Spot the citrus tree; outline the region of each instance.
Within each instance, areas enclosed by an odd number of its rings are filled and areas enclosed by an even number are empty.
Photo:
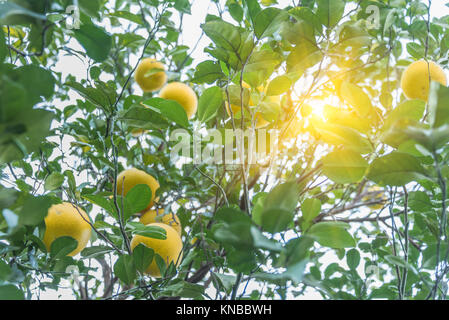
[[[37,299],[45,296],[84,299],[284,299],[318,297],[329,299],[448,299],[449,248],[447,206],[449,169],[449,91],[445,72],[449,58],[449,16],[432,17],[432,6],[444,4],[413,0],[263,0],[164,0],[0,0],[0,299]],[[184,39],[192,35],[185,19],[205,11],[200,37],[191,43]]]

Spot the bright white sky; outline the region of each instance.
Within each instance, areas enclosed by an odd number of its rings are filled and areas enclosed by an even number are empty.
[[[184,31],[182,35],[182,43],[192,48],[196,43],[201,34],[200,24],[205,21],[205,18],[208,13],[218,15],[216,7],[212,4],[207,8],[205,4],[211,2],[203,0],[193,0],[192,15],[184,15]],[[62,73],[64,79],[69,74],[74,76],[79,80],[85,78],[87,65],[76,58],[69,56],[61,56],[59,61],[54,70]],[[41,294],[41,299],[73,299],[72,290],[69,287],[60,289],[58,292],[50,291]],[[211,58],[203,52],[204,47],[210,43],[208,38],[204,36],[195,50],[192,55],[194,59],[194,66],[200,62]],[[445,0],[433,0],[431,14],[434,17],[440,17],[445,15],[449,15],[449,7],[444,5],[449,2]],[[321,299],[321,296],[313,290],[308,290],[304,296],[299,299]],[[71,101],[61,104],[61,108],[74,103],[80,97],[72,91],[71,97]],[[337,260],[333,254],[324,256],[324,260],[329,263],[336,261],[341,263],[344,268],[346,264]],[[281,8],[291,4],[291,0],[277,0]],[[72,139],[68,138],[63,141],[65,149],[69,149]],[[75,49],[81,49],[75,41],[71,41],[70,46]],[[76,177],[78,185],[85,181],[85,177]],[[231,22],[234,20],[227,14],[224,15],[225,20]],[[133,84],[137,94],[141,92],[137,85]],[[362,263],[358,268],[362,275],[364,269]],[[251,292],[252,288],[248,288],[246,292]],[[223,4],[225,0],[219,1]],[[426,0],[421,2],[427,3]],[[55,142],[60,142],[56,139]],[[69,285],[66,281],[65,284]]]

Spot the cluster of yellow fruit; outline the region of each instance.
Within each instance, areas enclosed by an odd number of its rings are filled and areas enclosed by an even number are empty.
[[[145,210],[141,213],[140,222],[148,226],[156,226],[164,229],[166,233],[166,239],[162,240],[139,235],[135,235],[132,239],[130,245],[132,250],[141,243],[154,250],[155,254],[159,254],[164,260],[167,266],[172,262],[177,266],[181,263],[182,255],[181,225],[177,216],[173,213],[165,214],[162,209],[154,210],[149,209],[153,206],[156,192],[159,187],[158,181],[149,174],[139,169],[131,168],[120,173],[117,178],[117,193],[125,195],[135,186],[141,184],[148,185],[152,192],[152,196]],[[160,277],[161,275],[155,259],[154,259],[145,272],[154,277]]]
[[[188,119],[191,119],[197,111],[198,101],[196,94],[188,85],[180,82],[173,82],[166,84],[167,78],[164,65],[160,62],[152,58],[146,58],[141,61],[138,66],[135,73],[135,80],[144,92],[154,92],[160,90],[159,97],[164,99],[173,100],[177,102],[185,109]]]
[[[117,194],[121,195],[125,195],[135,186],[141,184],[148,185],[152,192],[151,198],[145,210],[140,213],[140,222],[149,226],[156,226],[165,230],[167,237],[163,240],[137,235],[132,238],[130,245],[132,250],[141,243],[148,247],[153,249],[155,254],[160,255],[168,266],[172,261],[177,267],[181,261],[182,255],[181,224],[178,217],[174,213],[164,214],[164,209],[155,210],[151,209],[155,200],[155,193],[159,187],[159,183],[154,177],[139,169],[131,168],[120,173],[117,178]],[[91,226],[88,215],[80,207],[68,202],[62,202],[64,203],[51,206],[45,219],[46,230],[43,239],[45,245],[49,251],[52,243],[58,238],[64,236],[68,236],[73,238],[78,241],[78,247],[68,255],[73,256],[84,250],[91,236]],[[154,277],[162,276],[159,269],[154,258],[152,262],[147,268],[146,273]]]
[[[446,76],[443,70],[439,65],[432,61],[418,60],[409,65],[403,73],[401,79],[401,88],[408,99],[418,99],[426,101],[428,100],[431,79],[438,82],[445,86],[447,85],[447,81]]]

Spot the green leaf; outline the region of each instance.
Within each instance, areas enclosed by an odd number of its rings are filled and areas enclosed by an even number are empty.
[[[234,52],[239,52],[240,45],[242,44],[242,40],[240,35],[239,28],[225,21],[220,21],[215,20],[204,23],[201,27],[205,33],[217,46],[229,51]]]
[[[426,178],[426,171],[415,157],[409,154],[394,151],[389,154],[376,159],[371,163],[368,175],[367,178],[381,185],[402,186],[413,181],[424,179]]]
[[[8,53],[8,49],[6,45],[6,41],[5,36],[3,30],[4,29],[0,29],[0,63],[4,63],[3,62],[6,57]]]
[[[17,22],[23,22],[21,21],[16,21],[17,17],[25,16],[41,20],[46,20],[46,16],[34,12],[21,6],[18,4],[11,1],[4,1],[0,3],[0,24],[14,24]],[[27,21],[29,20],[24,20]]]
[[[208,121],[213,118],[216,114],[218,110],[223,104],[223,99],[222,92],[220,88],[216,86],[208,88],[204,91],[199,99],[198,108],[198,119],[203,123]]]
[[[318,7],[316,13],[317,17],[324,26],[331,28],[335,26],[339,22],[343,15],[345,8],[345,2],[342,0],[317,0]]]
[[[83,198],[88,201],[104,209],[108,212],[110,213],[114,212],[114,208],[112,203],[106,198],[104,196],[91,194],[83,194],[82,197]]]
[[[331,152],[322,159],[323,167],[323,174],[333,181],[337,183],[354,183],[359,181],[363,178],[368,167],[368,163],[360,154],[350,150],[344,149]]]
[[[449,88],[440,84],[439,82],[432,81],[430,86],[429,101],[429,109],[431,117],[430,117],[432,125],[435,128],[442,126],[445,124],[449,124]]]
[[[14,204],[14,203],[18,197],[18,191],[14,189],[10,188],[4,188],[0,186],[0,210],[6,208],[7,208]]]
[[[143,225],[142,223],[127,223],[134,227],[133,234],[134,234],[147,237],[156,239],[165,240],[166,238],[166,232],[163,228],[156,226]]]
[[[312,48],[316,50],[318,49],[317,47],[315,35],[315,30],[313,25],[301,19],[294,19],[298,21],[292,22],[288,21],[283,23],[281,31],[281,37],[291,43],[301,47],[301,50],[305,48],[310,47],[308,51]],[[307,44],[303,46],[302,44]]]
[[[125,121],[128,125],[139,128],[146,129],[163,128],[168,126],[168,122],[159,112],[155,112],[154,110],[144,106],[140,105],[132,105],[130,108],[122,112],[119,117],[120,121]],[[187,117],[184,108],[183,110],[184,116]]]
[[[109,55],[110,50],[112,45],[112,37],[104,29],[99,27],[92,24],[81,24],[80,28],[75,30],[74,34],[76,38],[86,51],[86,54],[95,61],[100,62],[106,59]]]
[[[235,21],[240,22],[242,21],[244,12],[243,13],[243,8],[237,3],[232,3],[228,5],[228,9],[230,14]]]
[[[33,234],[29,235],[26,237],[33,242],[39,250],[40,250],[44,253],[46,253],[48,252],[46,247],[42,239],[37,236]]]
[[[383,31],[383,35],[384,35],[388,32],[395,22],[397,17],[397,13],[398,13],[397,9],[393,9],[389,10],[385,20]]]
[[[231,224],[236,222],[249,223],[251,222],[251,218],[249,216],[239,209],[234,207],[223,207],[219,209],[218,209],[216,213],[215,214],[215,219],[218,221],[222,221],[228,224]]]
[[[389,145],[393,145],[409,143],[419,144],[427,150],[427,155],[431,155],[431,152],[445,146],[448,141],[449,143],[449,123],[435,128],[427,129],[427,126],[419,125],[413,126],[407,125],[407,121],[405,124],[399,123],[395,128],[391,130],[384,136],[382,138],[388,141]],[[426,150],[420,149],[420,155]]]
[[[95,246],[87,247],[81,251],[81,256],[85,258],[92,258],[100,256],[104,256],[103,255],[111,252],[115,250],[114,249],[110,247],[99,245],[101,246]]]
[[[121,195],[117,195],[117,200],[116,198],[118,208],[120,212],[120,216],[123,222],[127,222],[130,218],[135,212],[133,204],[129,201],[127,197],[122,197]],[[119,212],[118,212],[113,199],[110,201],[112,202],[113,210],[112,214],[118,221],[119,217]]]
[[[44,219],[48,213],[48,210],[54,201],[51,197],[47,196],[36,196],[28,195],[25,199],[24,203],[20,212],[19,213],[19,224],[22,225],[34,226],[40,224]]]
[[[100,4],[100,0],[78,0],[81,10],[90,16],[99,18]]]
[[[196,66],[194,76],[191,81],[198,84],[205,83],[211,84],[217,80],[224,77],[224,73],[223,73],[219,63],[214,61],[208,60],[200,63]]]
[[[254,31],[257,38],[259,39],[270,36],[274,33],[280,29],[281,23],[289,16],[286,12],[280,9],[270,7],[272,8],[267,8],[259,12],[256,17],[254,23]]]
[[[309,198],[305,200],[304,200],[301,206],[301,210],[303,219],[306,221],[311,221],[316,217],[318,216],[321,211],[321,201],[315,198]]]
[[[298,185],[294,182],[288,182],[274,187],[272,191],[266,196],[264,203],[264,210],[261,215],[261,225],[263,229],[271,233],[275,233],[286,230],[293,220],[294,212],[298,202],[299,190]]]
[[[384,120],[384,124],[381,130],[385,131],[389,130],[396,122],[402,120],[407,119],[415,121],[419,121],[422,117],[424,113],[425,107],[425,102],[421,100],[406,100],[400,104],[390,112]]]
[[[51,243],[50,252],[51,257],[54,259],[58,259],[66,256],[72,252],[76,249],[78,245],[78,241],[71,237],[67,236],[63,236],[58,238]]]
[[[182,280],[173,284],[166,286],[163,291],[163,295],[176,296],[182,297],[184,298],[199,299],[202,295],[204,291],[204,287],[201,285]]]
[[[64,181],[64,175],[58,172],[53,172],[45,179],[44,189],[50,191],[60,188]]]
[[[49,133],[50,125],[54,117],[53,113],[45,110],[37,109],[33,109],[29,110],[22,110],[23,113],[16,113],[17,118],[11,122],[17,121],[16,124],[20,131],[18,132],[8,132],[6,129],[6,134],[0,134],[0,141],[6,138],[6,142],[3,146],[0,142],[0,163],[6,163],[16,160],[20,160],[27,155],[38,150],[42,143]],[[0,122],[0,133],[2,130],[2,125]]]
[[[106,93],[96,88],[90,87],[85,87],[79,83],[71,81],[69,81],[64,84],[73,89],[78,93],[84,98],[92,103],[97,106],[105,110],[112,106],[113,103]]]
[[[250,222],[244,222],[240,221],[227,224],[223,224],[217,225],[214,231],[214,238],[219,242],[223,244],[227,245],[240,251],[243,250],[247,250],[253,248],[253,239],[250,230],[251,226]]]
[[[24,300],[24,295],[23,291],[22,291],[14,285],[10,284],[5,284],[7,285],[0,285],[0,300]]]
[[[154,255],[154,250],[145,246],[145,245],[141,243],[141,244],[137,245],[133,250],[133,257],[135,265],[137,270],[141,272],[145,272],[148,267],[151,263],[153,259]]]
[[[421,191],[414,191],[409,193],[408,201],[408,205],[411,210],[418,212],[425,212],[432,211],[433,207],[430,198],[425,192]]]
[[[349,228],[349,225],[339,222],[320,222],[311,226],[306,234],[312,237],[320,244],[326,247],[337,248],[355,247],[355,242],[350,233],[345,229]]]
[[[146,100],[142,103],[149,108],[157,112],[169,120],[172,121],[185,128],[187,128],[189,124],[188,118],[184,108],[177,102],[173,100],[168,100],[160,98],[153,98]]]
[[[385,261],[386,260],[392,264],[393,264],[400,267],[407,267],[407,262],[401,257],[390,255],[386,255],[385,257]]]
[[[317,32],[318,31],[321,35],[322,31],[322,25],[320,21],[316,15],[309,7],[303,6],[296,6],[298,7],[294,7],[289,10],[289,14],[304,21],[305,22],[313,26]]]
[[[267,90],[267,96],[275,96],[280,95],[289,90],[292,85],[292,82],[290,78],[285,75],[282,75],[277,77],[270,81]]]
[[[371,100],[367,94],[359,87],[345,80],[341,85],[340,89],[340,93],[341,97],[353,107],[361,117],[367,116],[373,109],[372,105]]]
[[[213,272],[211,273],[218,278],[224,290],[228,293],[230,293],[234,285],[236,280],[236,276],[234,275],[230,275]]]
[[[51,71],[42,68],[35,65],[27,65],[16,69],[14,72],[18,77],[18,81],[27,89],[27,96],[32,105],[41,101],[41,97],[49,99],[54,94],[55,80],[51,72]]]
[[[411,42],[406,44],[406,48],[408,53],[413,57],[418,60],[423,58],[425,54],[425,49],[422,45],[415,43]]]
[[[136,213],[145,210],[151,200],[152,192],[148,185],[144,184],[140,184],[135,186],[127,193],[125,197],[127,201],[133,208],[134,213]]]
[[[189,1],[190,0],[175,0],[174,8],[181,12],[188,14],[191,14],[191,5]]]
[[[298,203],[299,189],[297,184],[295,181],[291,181],[278,185],[271,190],[265,199],[264,205],[266,209],[275,208],[283,209],[284,210],[291,211],[295,210]]]
[[[351,270],[355,270],[358,266],[360,262],[360,254],[358,250],[354,248],[352,249],[350,249],[346,254],[346,260],[348,265]]]
[[[327,123],[319,122],[313,122],[312,125],[320,135],[320,139],[326,143],[340,147],[342,146],[347,149],[363,154],[369,153],[373,151],[371,143],[365,138],[356,130],[348,127],[336,124]]]
[[[118,258],[118,259],[114,265],[113,269],[116,276],[124,283],[128,285],[132,284],[135,280],[137,277],[136,268],[133,257],[130,255],[123,255]]]
[[[2,260],[0,260],[0,282],[8,280],[12,272],[11,268],[7,263]]]
[[[264,208],[264,204],[265,198],[267,194],[266,192],[260,192],[254,196],[252,200],[253,205],[252,214],[252,218],[254,222],[258,225],[261,225],[262,221],[262,215]]]
[[[306,235],[296,238],[294,238],[288,241],[285,246],[286,252],[286,266],[294,265],[302,261],[306,261],[308,258],[312,250],[311,249],[314,244],[314,239]]]
[[[142,16],[141,14],[134,14],[127,11],[117,11],[109,14],[109,16],[125,19],[129,21],[133,22],[139,25],[143,25]]]
[[[260,13],[261,9],[260,5],[258,0],[243,0],[244,5],[245,3],[247,18],[248,16],[248,21],[249,19],[254,27],[255,25],[255,21],[258,14]]]
[[[287,270],[281,273],[272,273],[258,272],[254,274],[255,278],[263,281],[267,281],[273,283],[283,283],[288,280],[292,280],[294,284],[300,283],[303,279],[304,272],[308,261],[304,260],[294,264],[290,265]]]
[[[282,245],[278,242],[274,240],[269,239],[263,235],[261,231],[256,227],[255,226],[251,226],[250,231],[253,239],[253,243],[254,247],[262,249],[276,252],[280,252],[282,249]]]
[[[216,211],[215,218],[219,223],[216,224],[213,229],[214,238],[225,245],[225,246],[239,250],[247,250],[253,247],[253,238],[250,231],[252,224],[251,218],[248,215],[237,208],[233,207],[224,207]]]
[[[165,261],[160,255],[156,253],[153,258],[156,262],[156,266],[157,265],[161,275],[164,277],[165,277],[168,267],[165,262]]]
[[[244,69],[243,80],[252,86],[252,87],[256,87],[260,85],[271,76],[275,69],[277,65],[281,64],[281,58],[278,53],[273,52],[274,51],[266,49],[254,51]]]

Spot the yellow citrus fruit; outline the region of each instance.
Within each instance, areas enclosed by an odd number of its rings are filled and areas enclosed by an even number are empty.
[[[180,236],[182,232],[181,225],[180,221],[176,214],[173,213],[165,214],[163,209],[159,209],[158,211],[154,210],[149,210],[143,213],[143,214],[140,218],[140,222],[145,225],[152,223],[159,222],[166,224],[170,226],[175,229]]]
[[[44,221],[45,221],[46,229],[44,234],[43,241],[48,251],[50,251],[52,242],[60,237],[67,236],[71,237],[78,241],[78,245],[76,249],[69,254],[69,256],[73,256],[77,254],[85,248],[91,236],[91,225],[87,222],[89,218],[85,211],[71,203],[67,202],[64,202],[60,204],[53,205],[49,208],[48,213]]]
[[[167,76],[165,71],[158,71],[154,73],[150,73],[152,69],[159,69],[163,70],[165,69],[163,64],[152,58],[146,58],[141,61],[138,66],[135,72],[134,78],[144,92],[151,92],[156,91],[163,87],[167,80]]]
[[[429,93],[430,84],[429,77],[429,70],[430,72],[430,79],[438,82],[446,86],[446,76],[443,70],[440,66],[435,63],[431,61],[427,62],[422,60],[411,63],[403,73],[401,79],[401,87],[405,95],[409,99],[418,99],[422,100],[427,101]]]
[[[141,184],[145,184],[149,186],[152,192],[151,199],[146,209],[146,210],[150,208],[153,204],[155,196],[157,190],[160,186],[158,182],[154,177],[147,173],[141,170],[135,168],[131,168],[123,171],[118,175],[117,180],[117,195],[121,196],[123,193],[124,197],[134,186]]]
[[[168,84],[160,91],[159,96],[162,98],[176,101],[185,109],[188,119],[191,119],[196,112],[197,111],[198,101],[196,94],[189,86],[183,83],[179,82],[172,82]]]
[[[166,239],[164,240],[158,239],[137,235],[134,236],[131,241],[131,248],[133,251],[135,247],[141,243],[150,248],[153,249],[155,254],[159,254],[164,260],[164,261],[167,266],[172,262],[177,266],[180,264],[182,257],[182,243],[181,239],[179,235],[175,229],[163,223],[152,223],[147,226],[156,226],[162,228],[166,231]],[[146,270],[146,273],[154,277],[161,277],[161,274],[154,257],[153,260]]]

